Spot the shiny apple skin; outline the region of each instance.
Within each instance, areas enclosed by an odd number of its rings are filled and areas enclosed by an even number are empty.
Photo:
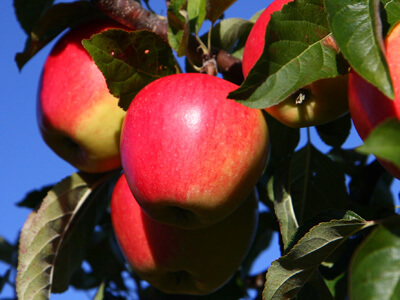
[[[110,28],[121,28],[121,25],[109,20],[101,20],[93,22],[86,23],[70,30],[57,42],[46,60],[39,85],[39,89],[37,105],[37,118],[41,134],[46,144],[60,157],[78,169],[91,173],[104,172],[121,166],[119,145],[121,127],[125,113],[118,105],[118,100],[110,94],[104,77],[86,50],[82,47],[82,39],[89,39],[91,35]]]
[[[306,96],[305,101],[300,104],[295,103],[299,93],[293,94],[278,104],[265,109],[269,114],[282,123],[289,127],[298,128],[320,125],[334,120],[345,114],[348,110],[347,88],[348,78],[347,74],[333,78],[321,79],[303,87],[301,92]],[[293,0],[275,0],[264,10],[255,23],[247,39],[244,49],[242,64],[242,70],[245,78],[262,54],[265,44],[265,39],[266,29],[273,13],[282,9],[284,5]]]
[[[248,108],[241,104],[227,98],[228,93],[238,87],[232,83],[217,77],[196,73],[187,73],[167,76],[150,83],[135,97],[127,112],[121,135],[121,152],[122,164],[129,186],[142,208],[153,218],[160,222],[184,228],[199,228],[209,226],[225,218],[237,208],[250,193],[264,170],[268,156],[269,148],[268,129],[263,115],[260,110]]]
[[[196,230],[187,230],[160,223],[149,217],[139,206],[131,192],[123,173],[115,185],[112,195],[111,206],[111,215],[114,231],[122,251],[135,272],[144,280],[165,293],[201,295],[212,293],[226,283],[237,270],[248,252],[254,238],[258,222],[258,199],[253,191],[237,210],[225,219],[207,228]]]

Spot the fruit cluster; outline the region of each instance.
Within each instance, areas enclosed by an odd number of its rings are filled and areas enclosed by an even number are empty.
[[[257,227],[258,217],[258,200],[254,188],[266,165],[269,148],[267,125],[261,110],[248,108],[227,98],[228,93],[239,86],[220,78],[200,73],[177,74],[163,77],[146,86],[135,98],[126,113],[117,104],[117,100],[109,92],[103,76],[81,44],[81,40],[108,28],[120,27],[113,23],[106,22],[84,25],[70,31],[56,44],[45,64],[40,85],[38,116],[41,133],[47,144],[61,157],[79,169],[88,172],[105,172],[122,166],[123,172],[113,191],[111,205],[111,217],[116,236],[126,258],[137,274],[162,291],[172,293],[205,294],[212,292],[228,281],[239,267],[250,247]],[[232,236],[226,232],[236,232]]]
[[[226,97],[239,86],[223,79],[201,73],[188,73],[165,76],[149,84],[137,94],[126,112],[117,106],[117,100],[109,92],[104,77],[81,44],[82,39],[109,28],[122,28],[121,24],[103,21],[83,25],[68,32],[55,46],[45,64],[39,89],[38,114],[39,127],[45,142],[61,157],[80,170],[91,173],[104,172],[122,167],[123,171],[113,190],[111,205],[111,216],[116,237],[128,262],[140,277],[161,290],[170,293],[203,294],[211,293],[229,280],[242,262],[250,247],[257,227],[258,213],[258,201],[254,187],[266,167],[269,151],[268,129],[262,110],[249,108]],[[264,110],[285,125],[296,128],[317,125],[332,121],[349,111],[362,138],[366,137],[372,128],[398,110],[396,104],[389,100],[378,115],[368,100],[384,96],[352,71],[349,77],[345,75],[317,81],[301,89],[306,99],[296,104],[296,94]],[[245,78],[262,53],[265,33],[271,14],[290,1],[276,0],[260,15],[249,36],[243,53],[243,73]],[[386,41],[387,52],[393,73],[397,74],[396,51],[400,26],[396,28]],[[397,178],[400,174],[394,167],[383,162]]]

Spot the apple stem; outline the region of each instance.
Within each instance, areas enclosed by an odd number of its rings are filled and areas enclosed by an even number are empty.
[[[305,100],[306,95],[303,93],[301,91],[295,100],[296,105],[298,105],[302,104]]]
[[[203,56],[203,64],[201,68],[201,73],[203,73],[214,76],[217,76],[218,72],[217,61],[216,63],[215,55],[211,55],[205,54]]]

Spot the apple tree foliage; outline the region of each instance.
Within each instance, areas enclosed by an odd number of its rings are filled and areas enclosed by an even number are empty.
[[[20,68],[45,46],[67,28],[85,21],[109,16],[129,27],[136,27],[136,31],[109,30],[82,42],[105,77],[110,91],[119,99],[119,105],[126,110],[137,91],[153,80],[172,73],[193,71],[192,64],[202,65],[197,50],[199,42],[212,48],[217,55],[217,64],[224,65],[218,58],[231,53],[229,68],[220,68],[220,75],[241,85],[229,96],[249,107],[264,108],[278,103],[307,84],[320,79],[346,74],[351,67],[391,98],[395,96],[382,45],[383,38],[400,19],[400,0],[295,0],[272,15],[265,38],[267,42],[263,54],[244,81],[241,74],[240,63],[246,38],[260,11],[252,19],[224,18],[224,12],[232,5],[246,5],[245,0],[170,0],[166,16],[162,20],[151,12],[151,1],[116,1],[107,6],[103,0],[81,1],[55,4],[53,0],[14,0],[16,16],[27,35],[25,47],[16,57],[16,64]],[[397,120],[390,120],[375,130],[361,147],[353,149],[343,148],[351,128],[351,120],[348,114],[336,120],[316,127],[316,131],[329,150],[324,152],[315,145],[308,129],[304,131],[287,127],[266,114],[270,133],[271,149],[269,163],[257,186],[261,201],[270,210],[261,212],[259,226],[252,248],[242,267],[224,287],[202,299],[240,299],[252,295],[265,299],[310,299],[393,300],[400,299],[400,220],[390,188],[394,180],[370,154],[387,159],[400,167],[399,151],[400,126]],[[7,284],[15,282],[18,299],[48,299],[52,293],[62,293],[71,286],[83,290],[97,290],[93,299],[152,299],[198,299],[193,296],[166,295],[144,284],[126,265],[113,235],[108,207],[112,188],[119,174],[119,170],[105,174],[93,175],[78,172],[53,185],[47,185],[31,192],[17,205],[33,209],[23,226],[18,243],[14,244],[0,238],[0,260],[10,266],[8,271],[0,276],[0,291]],[[249,275],[249,269],[261,252],[271,247],[271,236],[274,231],[279,234],[281,257],[271,263],[266,261],[262,274]],[[135,16],[121,13],[126,7],[141,12]],[[203,23],[207,20],[212,24],[211,35],[204,28]],[[186,57],[186,65],[179,65],[176,57]],[[307,143],[300,144],[302,134]]]

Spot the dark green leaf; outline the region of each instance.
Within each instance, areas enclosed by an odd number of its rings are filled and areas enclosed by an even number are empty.
[[[398,0],[381,0],[382,4],[383,3],[387,16],[387,20],[392,28],[393,27],[400,21],[400,1]]]
[[[14,262],[16,257],[17,247],[11,244],[6,240],[2,237],[0,237],[0,261],[2,261],[10,265],[14,265]]]
[[[270,246],[273,231],[274,227],[272,224],[276,222],[274,217],[272,213],[268,212],[263,212],[259,214],[259,220],[256,234],[253,242],[248,254],[247,255],[245,260],[242,264],[242,268],[247,275],[249,271],[254,264],[258,256],[266,249]]]
[[[270,155],[270,163],[274,165],[276,168],[280,168],[283,162],[289,158],[294,152],[300,140],[300,130],[298,129],[291,128],[282,124],[274,118],[267,114],[265,114],[268,126],[270,141],[271,150]]]
[[[347,219],[356,220],[365,220],[362,217],[353,211],[347,210],[328,209],[313,216],[309,218],[300,226],[298,228],[293,237],[287,250],[283,252],[284,255],[297,244],[302,237],[314,227],[320,223],[325,223],[329,222],[333,220]],[[331,260],[330,256],[327,260]]]
[[[280,229],[284,250],[287,250],[289,246],[298,227],[298,223],[293,206],[293,202],[292,198],[290,194],[289,181],[289,175],[287,171],[288,168],[283,167],[281,171],[276,173],[280,174],[273,179],[274,206],[274,210],[279,223]]]
[[[318,270],[310,277],[309,281],[303,286],[303,287],[299,292],[294,299],[297,300],[324,299],[322,300],[336,300],[333,296],[321,275]]]
[[[190,28],[190,32],[198,33],[205,19],[206,15],[206,4],[207,0],[190,0],[192,1],[188,1],[187,7],[188,17]]]
[[[335,300],[346,300],[347,298],[347,278],[346,273],[343,273],[339,276],[331,280],[326,280],[327,285],[331,292],[334,297]]]
[[[187,10],[187,0],[171,0],[167,12],[169,28],[168,35],[168,41],[171,46],[177,53],[178,57],[185,55],[190,33],[190,29]]]
[[[391,187],[393,183],[394,178],[389,173],[385,172],[384,171],[378,180],[373,192],[371,202],[373,206],[384,207],[386,208],[394,214],[395,204],[392,192],[391,191]]]
[[[299,240],[299,241],[286,255],[273,262],[267,273],[265,288],[263,294],[264,300],[277,299],[288,299],[294,297],[315,272],[320,264],[336,249],[345,241],[350,237],[364,228],[373,224],[351,214],[339,220],[333,220],[329,222],[323,222],[315,226]]]
[[[122,272],[126,269],[125,260],[112,234],[112,229],[110,228],[100,232],[96,232],[93,237],[92,242],[88,245],[85,259],[90,266],[91,272],[84,274],[73,279],[72,283],[75,287],[80,289],[90,287],[90,284],[96,283],[98,285],[105,280],[114,282],[120,290],[126,290],[122,277]],[[108,221],[111,225],[111,220]]]
[[[335,300],[344,300],[348,299],[348,267],[352,256],[364,238],[364,234],[360,233],[362,234],[357,234],[348,240],[344,243],[329,257],[327,259],[319,268],[320,273],[322,274],[328,287],[335,298]]]
[[[394,163],[400,167],[400,122],[395,119],[390,119],[381,124],[375,128],[364,142],[364,145],[363,145],[357,149],[360,152],[366,154],[372,154],[380,158]]]
[[[129,32],[117,29],[111,29],[92,36],[90,40],[84,40],[83,45],[90,54],[98,67],[102,72],[105,78],[110,91],[115,97],[120,98],[119,105],[126,110],[136,94],[147,84],[161,77],[176,73],[175,61],[172,51],[167,42],[155,33],[145,30]]]
[[[353,300],[373,300],[377,299],[384,300],[396,300],[400,299],[400,217],[396,216],[394,219],[379,226],[366,238],[354,256],[350,271],[350,298]]]
[[[232,92],[229,97],[238,101],[249,107],[258,108],[266,108],[277,104],[301,88],[319,79],[339,76],[337,56],[337,49],[332,42],[333,40],[322,0],[299,0],[286,4],[281,11],[273,13],[267,28],[264,52],[250,72],[248,76],[239,89]]]
[[[17,203],[17,206],[22,207],[33,209],[37,208],[50,190],[52,189],[54,185],[47,185],[38,190],[34,190],[28,193],[25,198],[21,201]]]
[[[225,10],[229,8],[236,0],[207,0],[207,11],[206,15],[207,19],[214,23],[218,20]]]
[[[11,269],[11,268],[6,271],[6,273],[2,276],[0,276],[0,295],[2,291],[2,290],[6,284],[10,281],[10,277],[9,279],[12,270]]]
[[[353,69],[369,82],[376,86],[386,95],[390,98],[394,98],[394,93],[388,66],[384,55],[379,6],[380,2],[377,0],[356,0],[352,1],[342,0],[326,0],[325,3],[334,37],[341,51]]]
[[[46,10],[50,8],[54,1],[55,0],[38,0],[34,1],[28,0],[14,0],[13,5],[14,3],[15,12],[19,22],[24,31],[29,35],[35,25]]]
[[[359,173],[359,169],[365,165],[368,157],[365,155],[358,152],[353,149],[332,148],[328,155],[331,158],[336,162],[336,167],[343,171],[344,173],[352,176],[357,173]]]
[[[95,19],[100,17],[104,17],[99,11],[95,9],[91,3],[86,1],[79,1],[71,3],[63,3],[57,4],[48,9],[45,14],[41,17],[28,34],[28,38],[26,42],[24,51],[16,55],[15,59],[20,70],[36,53],[37,53],[57,36],[69,27],[75,26],[83,22]],[[30,2],[35,3],[35,0]]]
[[[299,224],[302,224],[304,220],[329,209],[342,209],[347,210],[349,207],[349,201],[345,181],[345,177],[343,171],[337,167],[337,163],[309,144],[295,153],[292,159],[290,174],[291,185],[290,188],[290,193],[293,200],[294,207]]]
[[[229,18],[220,21],[213,27],[211,37],[211,44],[218,49],[222,49],[230,53],[241,60],[245,42],[250,31],[252,27],[253,23],[243,19],[239,18]]]
[[[108,201],[108,192],[103,189],[108,188],[107,180],[109,176],[74,174],[59,183],[51,190],[43,201],[39,210],[32,212],[23,226],[20,238],[19,257],[17,281],[17,287],[18,299],[48,299],[51,292],[64,292],[68,287],[70,278],[73,273],[80,265],[84,256],[86,244],[90,238],[94,227],[100,215],[104,213],[105,206]]]
[[[349,114],[345,114],[345,115],[331,122],[322,125],[316,126],[317,131],[320,137],[326,144],[330,146],[340,148],[347,139],[350,133],[351,125],[351,119]]]

